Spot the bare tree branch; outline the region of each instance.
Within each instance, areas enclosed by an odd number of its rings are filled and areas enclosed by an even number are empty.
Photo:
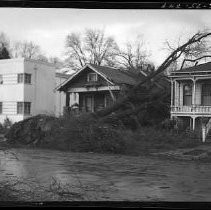
[[[194,59],[184,59],[180,68],[180,71],[182,69],[186,61],[193,62],[195,62],[204,58],[211,58],[211,55],[204,55],[206,56],[202,56],[198,58]]]

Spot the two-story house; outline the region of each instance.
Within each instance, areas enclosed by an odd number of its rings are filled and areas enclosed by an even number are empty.
[[[49,63],[21,58],[16,59],[8,59],[0,60],[0,123],[4,122],[5,118],[9,118],[12,122],[16,122],[25,119],[25,118],[39,114],[45,114],[54,115],[58,116],[61,115],[61,109],[63,110],[65,96],[60,93],[54,91],[55,87],[63,82],[67,79],[67,75],[55,73],[56,69],[54,65]]]
[[[201,119],[207,119],[211,118],[211,62],[206,63],[172,72],[170,76],[171,80],[171,117],[176,117],[182,120],[189,127],[194,130],[202,128],[202,123]]]

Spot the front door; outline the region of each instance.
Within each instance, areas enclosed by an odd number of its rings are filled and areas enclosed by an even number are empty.
[[[91,95],[87,95],[89,96],[85,96],[85,103],[86,111],[89,112],[93,112],[93,106],[94,108],[93,104],[94,106],[93,100],[93,96]]]

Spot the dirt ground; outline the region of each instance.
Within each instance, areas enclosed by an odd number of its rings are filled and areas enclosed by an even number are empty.
[[[153,157],[113,155],[109,155],[88,153],[74,153],[48,150],[34,149],[11,149],[7,151],[0,151],[0,183],[6,183],[5,186],[13,186],[6,192],[11,194],[19,200],[36,201],[45,201],[60,200],[75,201],[79,200],[94,201],[210,201],[211,189],[211,167],[210,163],[206,163],[194,161],[170,160],[163,158]]]

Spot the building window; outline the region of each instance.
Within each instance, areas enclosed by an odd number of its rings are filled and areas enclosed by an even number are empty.
[[[3,77],[4,76],[0,75],[0,84],[3,84]]]
[[[25,74],[20,73],[22,74],[18,74],[18,83],[23,83],[23,75]]]
[[[98,75],[95,73],[89,73],[87,76],[87,81],[90,82],[96,82],[98,79]]]
[[[186,84],[185,86],[184,84],[183,91],[183,105],[188,106],[192,105],[192,85],[190,84]]]
[[[4,113],[3,112],[3,104],[4,103],[0,102],[0,114]]]
[[[31,102],[17,102],[17,114],[30,114],[31,106]]]
[[[24,73],[26,74],[21,73],[19,74],[18,75],[18,83],[32,84],[31,83],[31,74],[28,74]]]
[[[30,114],[31,104],[30,102],[24,102],[24,114]]]
[[[202,87],[202,105],[209,106],[211,105],[211,84],[203,84]]]
[[[24,82],[27,84],[31,84],[31,74],[25,74]]]

